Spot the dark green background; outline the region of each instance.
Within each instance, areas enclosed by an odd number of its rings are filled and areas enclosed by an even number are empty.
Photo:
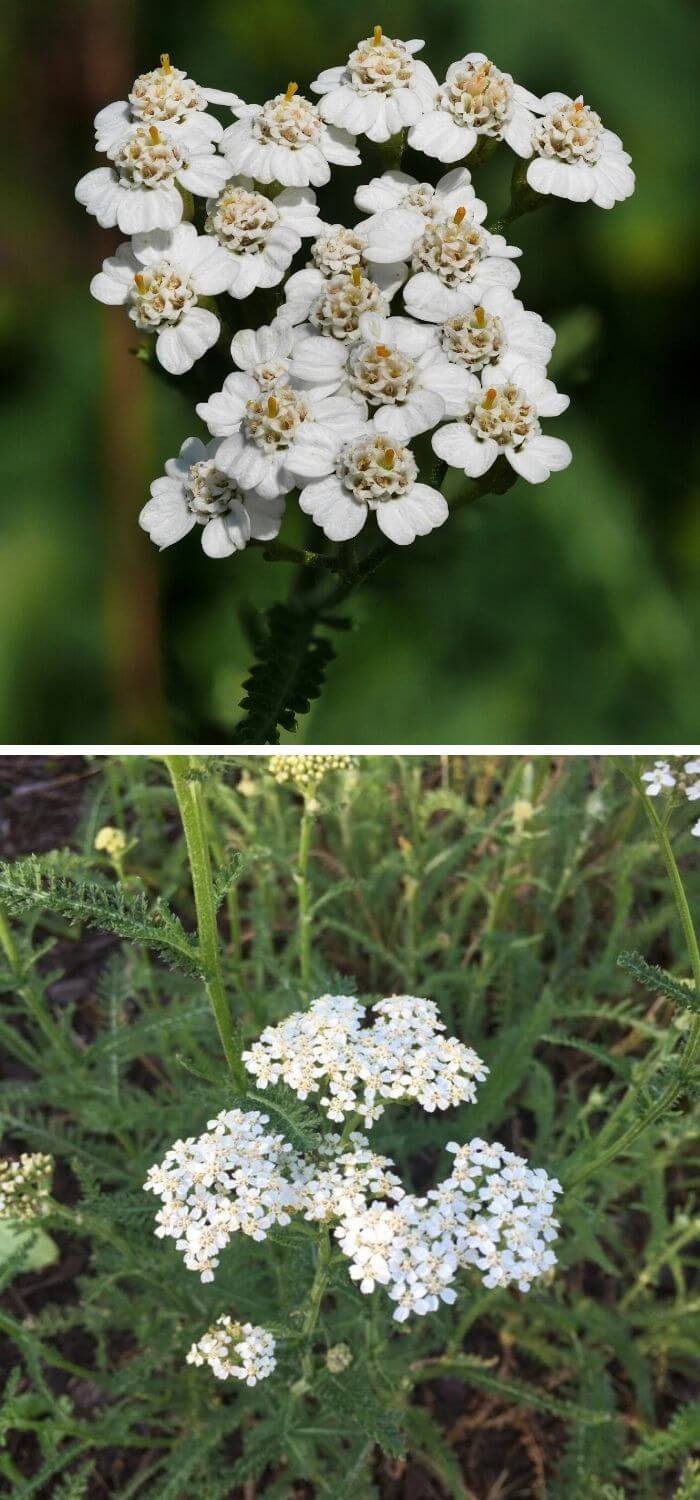
[[[261,101],[295,77],[303,91],[320,68],[339,62],[377,20],[392,34],[427,37],[426,57],[437,74],[467,50],[482,49],[534,91],[582,92],[626,142],[638,174],[637,196],[611,213],[559,202],[518,225],[512,239],[524,246],[521,296],[558,328],[561,385],[572,394],[572,409],[555,424],[575,449],[572,468],[537,489],[522,483],[393,558],[354,606],[355,635],[344,639],[325,697],[301,726],[308,742],[688,740],[695,734],[700,531],[692,375],[698,227],[697,8],[688,0],[532,0],[437,0],[373,5],[294,0],[43,4],[25,0],[6,29],[2,62],[4,99],[10,106],[4,137],[5,266],[0,293],[5,498],[0,525],[0,739],[59,743],[198,738],[207,723],[232,724],[249,653],[236,611],[284,590],[288,571],[249,552],[219,564],[202,557],[195,535],[160,557],[135,522],[152,478],[198,423],[180,394],[161,386],[130,356],[131,324],[89,299],[88,279],[120,236],[100,231],[72,200],[74,181],[94,164],[91,117],[166,50],[198,80]],[[475,179],[496,212],[506,199],[505,163],[497,161]],[[337,171],[340,192],[361,175]],[[293,541],[298,522],[290,512],[283,535]]]

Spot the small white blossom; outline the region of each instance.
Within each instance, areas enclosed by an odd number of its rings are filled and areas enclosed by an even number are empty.
[[[350,270],[326,278],[318,268],[309,267],[294,273],[286,283],[283,316],[295,326],[308,321],[313,331],[341,340],[360,339],[359,320],[364,313],[371,312],[388,317],[391,298],[406,276],[406,266],[391,264],[372,267],[371,279],[358,264]]]
[[[311,335],[298,344],[291,362],[291,373],[310,387],[317,383],[329,390],[342,390],[366,402],[374,411],[374,428],[396,442],[407,443],[413,436],[434,427],[440,420],[463,414],[476,381],[469,373],[452,362],[439,346],[437,330],[402,317],[383,318],[374,314],[363,314],[358,321],[359,339],[353,343]]]
[[[570,398],[561,394],[538,366],[519,364],[509,373],[489,367],[482,372],[480,389],[462,420],[442,426],[433,436],[432,445],[435,453],[453,467],[461,468],[470,479],[482,477],[502,455],[516,472],[531,483],[541,483],[553,473],[567,467],[572,457],[570,448],[564,441],[541,433],[540,418],[557,415],[566,409]]]
[[[402,189],[396,179],[404,175],[388,173],[368,185],[368,195],[363,201],[380,201],[399,189],[399,201],[392,206],[378,209],[357,226],[367,239],[367,257],[379,266],[389,260],[415,261],[426,235],[434,235],[435,225],[452,222],[460,225],[468,214],[471,225],[481,225],[487,214],[487,204],[477,198],[467,168],[457,168],[444,175],[434,187],[406,179],[413,187]],[[376,193],[371,190],[378,184],[380,191]],[[357,203],[363,190],[358,188]],[[518,255],[520,251],[514,250],[508,254]],[[506,242],[498,240],[499,247]]]
[[[117,226],[124,233],[130,235],[156,229],[172,229],[180,222],[183,212],[183,199],[180,189],[207,197],[220,191],[229,175],[225,160],[216,154],[213,142],[197,121],[189,119],[178,125],[134,124],[108,150],[114,166],[93,169],[81,178],[75,189],[75,197],[103,228]]]
[[[134,124],[177,125],[193,119],[201,131],[217,141],[222,136],[222,127],[216,119],[206,113],[208,103],[225,104],[231,107],[241,102],[237,95],[226,91],[203,89],[186,75],[184,71],[172,66],[168,54],[161,54],[160,67],[137,77],[126,100],[115,101],[101,109],[95,118],[96,150],[110,153]]]
[[[156,357],[169,373],[177,375],[185,372],[216,343],[220,326],[218,318],[211,310],[198,306],[199,298],[225,291],[229,277],[228,258],[218,245],[199,235],[192,224],[182,222],[173,231],[159,230],[135,236],[131,242],[118,247],[115,255],[105,260],[101,271],[90,282],[90,291],[96,299],[109,305],[124,305],[139,332],[156,334]]]
[[[328,441],[318,445],[306,444],[297,451],[297,472],[300,480],[310,479],[300,491],[299,504],[331,540],[342,541],[356,536],[364,525],[370,512],[374,512],[380,530],[397,545],[407,545],[445,522],[448,517],[447,503],[439,490],[418,481],[418,467],[414,455],[408,447],[379,432],[370,424],[364,433],[354,440],[341,443]]]
[[[242,490],[220,465],[218,455],[221,444],[217,439],[206,445],[193,436],[185,441],[177,458],[166,460],[165,475],[156,479],[150,486],[151,498],[140,512],[139,523],[161,550],[180,540],[198,524],[202,527],[202,548],[211,558],[222,558],[244,549],[251,538],[268,542],[278,534],[284,509],[283,499],[275,497],[263,497],[253,488]]]
[[[366,411],[349,397],[328,397],[323,390],[298,390],[285,378],[284,370],[273,384],[260,377],[254,365],[248,369],[228,375],[222,389],[196,408],[212,433],[223,440],[217,452],[218,463],[240,485],[270,499],[287,493],[295,486],[297,470],[296,462],[302,435],[324,442],[333,434],[340,440],[357,435],[365,425]],[[290,336],[290,327],[280,320],[268,329],[270,351],[286,347]],[[256,337],[246,342],[238,334],[232,343],[244,357],[258,351],[261,329]]]
[[[521,277],[513,262],[522,252],[516,247],[509,246],[501,235],[489,233],[481,224],[485,206],[476,198],[458,207],[451,216],[426,222],[414,213],[411,234],[415,233],[410,252],[411,275],[404,288],[404,300],[407,312],[424,321],[441,322],[481,303],[487,290],[495,285],[512,291]],[[387,213],[380,222],[383,230],[392,216]],[[408,215],[399,209],[405,223],[408,229]],[[403,241],[396,249],[402,253],[406,247]],[[376,249],[376,232],[371,248]]]
[[[226,183],[217,197],[208,199],[205,232],[215,237],[222,251],[226,252],[228,269],[227,291],[238,299],[246,297],[257,288],[276,286],[283,278],[304,237],[317,235],[319,223],[315,193],[309,188],[287,188],[278,193],[274,199],[261,192],[250,177],[236,176]]]
[[[360,158],[352,136],[346,131],[327,124],[316,104],[299,95],[296,84],[290,83],[286,91],[261,105],[237,104],[231,109],[238,119],[222,133],[221,148],[235,173],[242,173],[262,184],[277,182],[285,186],[322,186],[330,180],[331,165],[353,166],[359,164]]]
[[[631,159],[618,136],[604,127],[600,116],[579,97],[575,100],[562,93],[555,92],[543,95],[540,106],[544,116],[537,121],[533,136],[534,155],[527,168],[527,181],[534,190],[542,194],[552,194],[578,202],[590,201],[607,210],[633,194],[636,178],[630,166]]]
[[[314,92],[322,95],[320,110],[323,119],[355,134],[365,134],[374,142],[384,142],[418,120],[425,110],[431,107],[437,88],[436,79],[425,63],[417,60],[415,55],[425,44],[419,40],[402,41],[384,36],[380,26],[376,26],[372,37],[360,41],[344,65],[323,70],[311,86]]]
[[[648,795],[652,797],[658,796],[663,790],[675,787],[676,783],[676,777],[671,771],[668,761],[658,759],[654,764],[654,768],[650,771],[643,773],[641,779],[648,783],[646,790]]]
[[[445,82],[437,90],[431,107],[411,129],[408,138],[409,146],[443,162],[461,161],[474,149],[481,135],[497,140],[502,138],[521,158],[532,155],[532,140],[539,100],[498,68],[483,53],[473,52],[449,66]]]
[[[479,375],[488,368],[496,369],[508,374],[524,362],[545,369],[549,361],[555,341],[554,330],[536,313],[525,309],[522,303],[505,287],[494,285],[484,291],[478,304],[444,319],[439,316],[434,320],[441,325],[438,331],[440,346],[447,359],[475,375]]]
[[[188,1363],[198,1366],[207,1364],[218,1379],[223,1380],[230,1378],[237,1379],[252,1387],[273,1373],[277,1362],[275,1356],[276,1343],[272,1334],[263,1327],[238,1323],[225,1313],[216,1320],[197,1343],[193,1344],[186,1357]]]

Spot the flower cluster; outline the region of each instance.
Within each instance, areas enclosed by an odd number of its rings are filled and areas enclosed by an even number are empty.
[[[162,1199],[162,1206],[156,1216],[156,1235],[174,1238],[188,1268],[198,1271],[203,1282],[213,1281],[220,1253],[235,1231],[262,1241],[273,1224],[289,1224],[291,1212],[298,1206],[298,1188],[295,1181],[301,1171],[292,1148],[281,1136],[267,1131],[269,1117],[256,1111],[245,1112],[237,1109],[220,1112],[200,1137],[176,1141],[159,1165],[150,1168],[144,1188]]]
[[[269,299],[271,321],[257,328],[238,327],[230,347],[234,367],[220,390],[196,406],[212,440],[189,437],[153,485],[139,522],[161,549],[199,526],[206,555],[220,559],[279,534],[287,495],[298,489],[301,509],[335,542],[355,538],[372,514],[388,539],[404,546],[447,521],[448,506],[434,482],[424,482],[411,442],[429,432],[436,458],[478,480],[501,458],[531,483],[539,483],[571,461],[568,445],[541,428],[569,404],[546,376],[555,333],[516,297],[519,250],[486,225],[487,207],[476,195],[469,168],[503,142],[522,160],[521,194],[555,195],[608,208],[633,192],[634,176],[622,144],[585,100],[554,92],[538,99],[482,53],[472,51],[452,64],[441,82],[418,56],[424,42],[387,37],[378,25],[340,65],[324,70],[310,87],[317,100],[303,96],[294,82],[261,105],[195,83],[163,53],[160,66],[136,79],[127,98],[107,106],[95,117],[96,149],[108,159],[79,181],[75,196],[103,227],[117,226],[127,238],[92,280],[91,293],[102,302],[123,306],[139,334],[153,341],[155,358],[171,376],[182,377],[223,338],[223,324],[237,326],[236,305],[256,290]],[[316,196],[335,168],[358,166],[360,138],[391,145],[397,161],[404,143],[450,169],[434,184],[393,168],[356,189],[359,217],[352,226],[322,221]],[[209,106],[227,108],[234,120],[224,128]],[[310,242],[308,263],[291,270],[304,241]]]
[[[173,1236],[187,1266],[211,1282],[221,1251],[236,1230],[262,1241],[274,1225],[288,1225],[295,1215],[331,1234],[362,1294],[385,1287],[398,1322],[456,1300],[455,1280],[461,1270],[475,1268],[488,1288],[516,1285],[523,1293],[557,1261],[551,1247],[559,1228],[552,1211],[560,1183],[501,1145],[474,1139],[462,1146],[452,1141],[446,1149],[454,1158],[451,1174],[421,1197],[406,1192],[390,1157],[375,1152],[366,1136],[352,1127],[353,1114],[363,1115],[369,1124],[384,1112],[384,1101],[416,1100],[428,1111],[475,1099],[475,1083],[488,1072],[474,1052],[454,1038],[446,1038],[435,1004],[419,997],[393,997],[374,1005],[372,1025],[361,1002],[345,996],[323,996],[278,1026],[267,1028],[243,1058],[261,1088],[282,1079],[302,1098],[318,1093],[321,1109],[333,1120],[351,1116],[342,1133],[326,1131],[302,1153],[269,1129],[269,1117],[256,1111],[224,1110],[200,1137],[174,1143],[161,1164],[150,1169],[145,1186],[162,1200],[155,1234]],[[253,1384],[274,1368],[274,1340],[265,1330],[237,1324],[224,1314],[189,1351],[189,1362],[209,1365],[221,1380],[233,1376]],[[344,1345],[328,1351],[328,1368],[341,1373],[353,1357]]]
[[[6,1157],[0,1159],[0,1219],[8,1219],[19,1222],[30,1221],[40,1218],[48,1211],[53,1161],[52,1157],[43,1153],[23,1153],[18,1159]]]
[[[343,1252],[351,1261],[350,1275],[364,1293],[371,1293],[377,1285],[385,1286],[395,1304],[394,1319],[404,1321],[411,1313],[421,1315],[437,1309],[441,1300],[450,1304],[457,1299],[453,1283],[460,1268],[473,1266],[480,1272],[485,1285],[491,1288],[515,1282],[521,1291],[528,1291],[533,1280],[552,1268],[557,1258],[548,1246],[556,1238],[558,1225],[551,1213],[555,1196],[561,1189],[559,1183],[500,1145],[476,1139],[463,1146],[451,1142],[446,1149],[456,1157],[452,1174],[424,1197],[405,1195],[392,1207],[374,1203],[343,1218],[335,1233]]]
[[[120,860],[128,848],[128,840],[122,831],[110,825],[106,825],[98,830],[94,842],[94,847],[97,852],[104,852],[111,860]]]
[[[280,785],[291,783],[303,789],[313,789],[330,773],[354,770],[358,764],[357,756],[342,753],[293,754],[274,755],[269,758],[268,768],[275,781]]]
[[[188,1363],[198,1366],[207,1364],[218,1379],[235,1378],[252,1387],[271,1374],[276,1365],[275,1350],[276,1346],[274,1336],[264,1328],[247,1323],[242,1325],[224,1314],[209,1328],[198,1342],[193,1344],[186,1357]]]
[[[689,760],[678,766],[672,768],[668,760],[660,759],[656,760],[652,769],[643,773],[641,780],[646,783],[647,796],[656,797],[663,793],[676,789],[691,803],[700,802],[700,757]],[[691,834],[700,838],[700,817],[691,828]]]
[[[455,1038],[444,1037],[445,1028],[433,1001],[411,996],[395,996],[372,1005],[373,1024],[368,1027],[366,1007],[353,997],[325,995],[314,1001],[306,1012],[296,1012],[277,1025],[266,1027],[257,1042],[243,1054],[243,1062],[261,1089],[283,1080],[302,1100],[318,1093],[320,1105],[329,1119],[342,1123],[348,1115],[359,1114],[368,1127],[384,1113],[385,1101],[417,1101],[429,1113],[476,1099],[476,1081],[482,1081],[489,1071],[474,1051]]]

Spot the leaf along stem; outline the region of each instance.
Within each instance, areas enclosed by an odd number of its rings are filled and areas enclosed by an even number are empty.
[[[225,991],[221,964],[220,945],[209,847],[206,832],[201,784],[192,773],[197,770],[195,757],[165,756],[165,760],[178,803],[187,850],[193,890],[203,977],[229,1070],[238,1088],[246,1089],[247,1077],[241,1058],[241,1042],[232,1021],[230,1006]]]

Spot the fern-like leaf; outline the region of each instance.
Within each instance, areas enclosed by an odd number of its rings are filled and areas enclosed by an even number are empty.
[[[700,998],[691,984],[687,986],[659,967],[648,963],[638,952],[623,952],[618,956],[617,964],[645,988],[656,995],[662,995],[677,1005],[696,1013],[700,1010]]]
[[[254,663],[244,684],[244,696],[239,706],[246,712],[232,735],[234,744],[279,743],[279,729],[292,732],[296,729],[297,715],[308,713],[312,701],[322,690],[327,667],[336,654],[328,638],[315,633],[318,622],[311,614],[295,611],[278,602],[267,611],[265,632]]]

